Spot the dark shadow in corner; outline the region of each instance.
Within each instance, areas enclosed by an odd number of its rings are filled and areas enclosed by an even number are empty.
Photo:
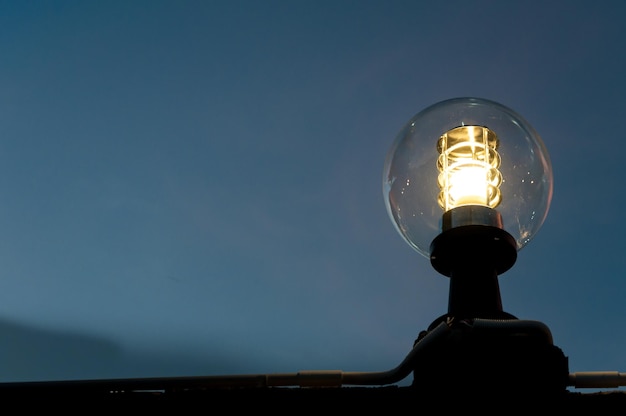
[[[125,349],[110,340],[87,334],[62,330],[45,329],[32,325],[0,319],[0,383],[31,382],[69,380],[85,380],[119,378],[172,377],[220,374],[243,366],[241,361],[231,356],[227,351],[208,351],[200,357],[177,351],[157,354]]]

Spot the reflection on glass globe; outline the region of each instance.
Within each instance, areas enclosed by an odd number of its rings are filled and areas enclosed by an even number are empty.
[[[383,191],[387,210],[396,228],[409,245],[426,257],[430,257],[430,243],[442,232],[442,214],[456,204],[479,204],[495,209],[502,216],[502,228],[515,239],[518,250],[527,244],[537,232],[545,220],[551,200],[553,187],[552,169],[548,153],[541,139],[532,126],[514,111],[493,101],[477,98],[455,98],[432,105],[411,118],[397,136],[386,157],[383,175]],[[473,178],[482,180],[477,186]],[[460,171],[468,172],[462,178]],[[464,188],[470,191],[461,192]]]

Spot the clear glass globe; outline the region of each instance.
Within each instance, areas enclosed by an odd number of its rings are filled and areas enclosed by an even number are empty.
[[[438,180],[440,172],[438,168],[438,141],[444,134],[462,126],[483,126],[498,136],[498,151],[501,160],[499,170],[503,178],[499,187],[501,198],[496,209],[502,216],[502,227],[515,239],[518,251],[529,242],[541,227],[547,215],[553,193],[553,177],[550,159],[543,141],[531,125],[516,112],[498,103],[485,99],[468,97],[451,99],[434,104],[415,115],[400,131],[388,152],[384,165],[383,180],[383,191],[387,211],[397,230],[410,246],[426,257],[430,257],[430,244],[440,233],[443,210],[438,202],[441,190]]]

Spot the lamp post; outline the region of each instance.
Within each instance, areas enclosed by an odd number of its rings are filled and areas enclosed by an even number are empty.
[[[433,321],[420,338],[442,323],[454,330],[449,338],[423,357],[414,370],[414,384],[423,388],[447,387],[451,384],[471,384],[476,388],[522,387],[529,383],[552,390],[564,388],[567,377],[567,360],[553,343],[549,329],[542,322],[521,320],[503,310],[498,278],[515,264],[518,252],[534,237],[546,218],[553,191],[552,167],[545,145],[531,125],[512,109],[490,100],[469,97],[446,100],[428,107],[410,119],[398,134],[386,157],[383,178],[383,189],[387,210],[398,232],[411,247],[429,259],[433,269],[450,279],[448,312]],[[516,374],[516,380],[504,374]]]

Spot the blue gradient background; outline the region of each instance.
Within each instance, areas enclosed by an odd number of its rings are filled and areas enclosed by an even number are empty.
[[[519,112],[540,133],[550,153],[556,180],[552,205],[544,226],[500,280],[504,310],[522,319],[537,319],[549,325],[556,343],[569,358],[571,371],[626,370],[624,215],[626,88],[626,3],[619,1],[307,1],[0,1],[0,381],[268,373],[316,369],[381,372],[395,367],[406,356],[419,332],[447,310],[448,282],[402,240],[388,217],[382,197],[382,172],[385,155],[399,129],[416,113],[437,101],[460,96],[477,96],[497,101]]]

